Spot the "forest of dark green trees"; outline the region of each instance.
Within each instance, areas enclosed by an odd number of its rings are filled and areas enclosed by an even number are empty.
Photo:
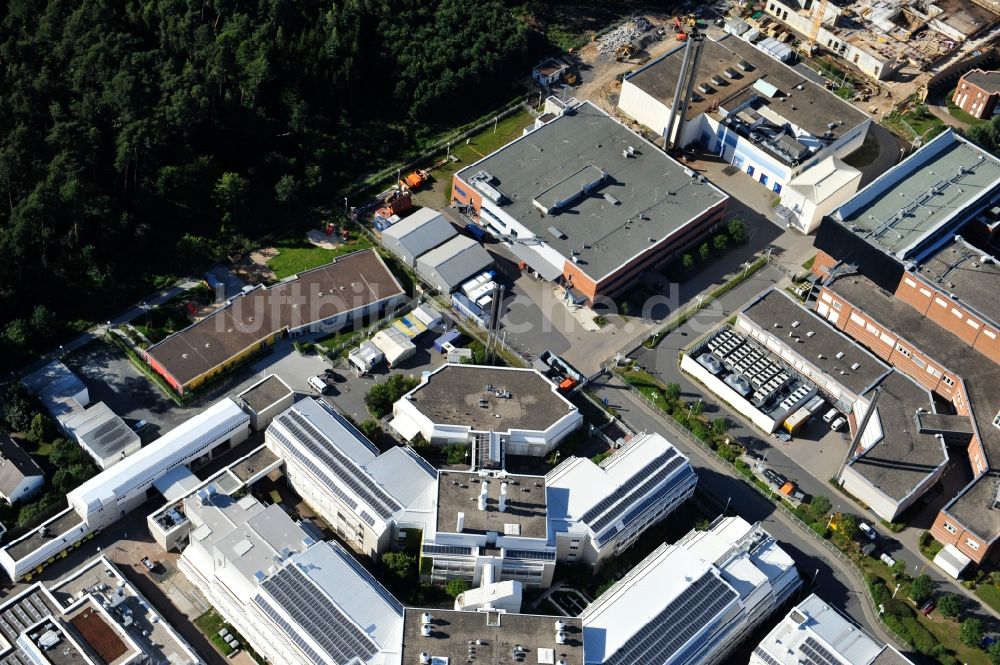
[[[50,0],[43,2],[8,0],[0,30],[0,367],[15,368],[31,351],[48,349],[73,321],[93,321],[172,276],[185,274],[303,217],[306,210],[333,203],[344,185],[413,153],[449,128],[501,106],[518,94],[512,83],[533,63],[542,41],[501,0]]]

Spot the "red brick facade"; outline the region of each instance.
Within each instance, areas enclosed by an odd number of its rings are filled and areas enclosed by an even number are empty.
[[[977,69],[969,72],[960,79],[957,85],[952,99],[953,103],[964,111],[977,118],[988,118],[992,116],[997,103],[998,95],[993,79],[1000,79],[1000,72],[986,72]]]

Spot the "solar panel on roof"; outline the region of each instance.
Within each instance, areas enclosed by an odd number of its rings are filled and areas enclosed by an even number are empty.
[[[556,557],[555,551],[539,551],[515,549],[507,549],[504,553],[506,558],[533,560],[546,561],[554,561]]]
[[[806,657],[803,661],[804,665],[843,665],[842,661],[811,636],[808,636],[799,647],[800,652]]]
[[[324,461],[333,473],[359,496],[384,520],[387,520],[397,511],[403,507],[378,485],[351,460],[339,450],[329,438],[314,425],[295,410],[290,410],[278,418],[281,424],[294,434],[300,443],[319,459]]]
[[[422,553],[426,555],[445,555],[468,556],[472,554],[472,548],[468,546],[448,545],[424,544],[422,548]]]
[[[602,513],[611,507],[634,487],[641,482],[669,459],[676,455],[675,451],[671,449],[663,453],[646,465],[613,492],[586,512],[582,517],[582,521],[589,524]]]
[[[262,587],[297,625],[300,629],[312,638],[336,662],[350,662],[354,656],[367,661],[378,652],[378,648],[369,636],[360,629],[314,585],[312,581],[294,565],[287,565],[262,583]],[[255,599],[263,599],[258,595]],[[297,630],[289,634],[297,634]]]
[[[670,657],[713,619],[731,602],[738,597],[732,588],[710,573],[705,573],[668,604],[659,614],[643,626],[605,661],[606,665],[632,665],[636,663],[665,663]]]
[[[670,474],[686,462],[684,458],[677,456],[672,459],[663,467],[647,480],[633,492],[629,492],[629,496],[640,496],[644,494],[661,482]],[[620,501],[616,506],[607,512],[590,526],[595,533],[600,531],[609,524],[615,521],[620,514],[630,507],[630,501]]]

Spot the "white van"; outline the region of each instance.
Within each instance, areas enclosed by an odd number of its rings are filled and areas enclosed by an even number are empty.
[[[319,394],[324,394],[327,388],[327,384],[323,377],[317,376],[313,376],[308,379],[309,385],[316,390]]]
[[[832,408],[826,412],[822,418],[824,422],[828,423],[828,424],[832,422],[835,418],[837,418],[840,414],[836,408]]]
[[[846,419],[842,416],[837,418],[832,422],[830,426],[833,431],[839,431],[846,423]]]

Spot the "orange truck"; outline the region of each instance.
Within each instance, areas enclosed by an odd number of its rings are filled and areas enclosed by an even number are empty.
[[[429,180],[429,172],[425,170],[417,170],[405,176],[403,184],[412,191],[419,188]]]

